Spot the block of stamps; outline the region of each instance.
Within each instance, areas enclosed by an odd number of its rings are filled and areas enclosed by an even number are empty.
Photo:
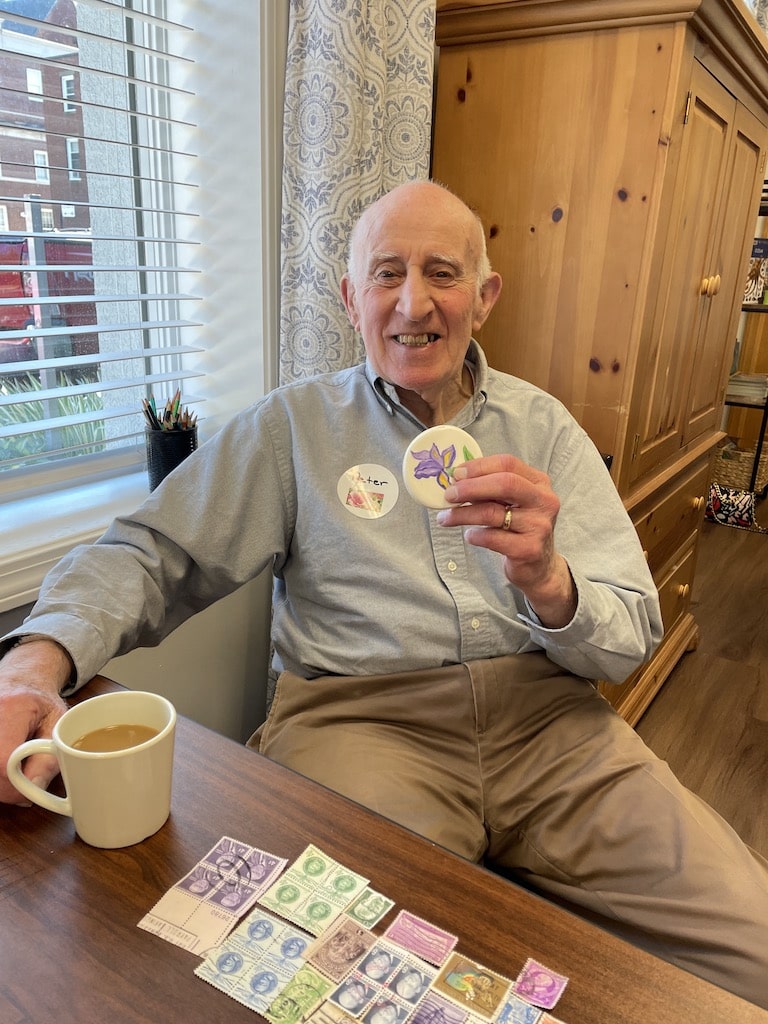
[[[443,965],[458,941],[457,937],[405,910],[401,910],[393,922],[385,931],[385,936],[414,953],[422,959],[438,966]]]
[[[512,986],[514,992],[535,1005],[547,1009],[552,1009],[560,998],[568,982],[568,978],[553,971],[549,968],[534,960],[529,958]]]
[[[312,937],[257,907],[227,938],[220,946],[211,951],[195,970],[195,974],[221,991],[258,1012],[263,1013],[273,1000],[305,964],[305,954]]]
[[[375,935],[346,914],[342,914],[319,938],[315,939],[307,952],[307,961],[319,970],[327,977],[340,983],[362,959],[378,939]]]
[[[408,951],[380,937],[371,947],[355,969],[328,998],[349,1015],[363,1020],[365,1024],[385,1024],[385,1017],[392,1017],[390,1024],[400,1024],[408,1018],[426,995],[437,972],[435,968]],[[370,1019],[376,1012],[376,1020]]]
[[[486,1020],[492,1020],[502,1008],[511,984],[508,979],[458,953],[452,953],[433,982],[434,989],[452,1001],[459,1003],[472,1013]]]
[[[269,1006],[263,1014],[271,1024],[299,1024],[307,1019],[323,1002],[333,984],[309,965],[305,965],[296,974]]]
[[[314,846],[310,844],[302,854],[284,873],[277,882],[259,897],[259,903],[316,936],[321,935],[367,886],[368,880],[344,867]]]
[[[167,941],[202,956],[209,950],[219,945],[240,919],[256,902],[260,895],[272,885],[285,867],[287,860],[231,838],[224,836],[189,872],[161,897],[151,910],[138,923],[139,927],[158,935]]]

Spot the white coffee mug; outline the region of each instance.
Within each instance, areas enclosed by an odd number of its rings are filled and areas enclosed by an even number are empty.
[[[176,713],[172,704],[164,697],[147,692],[125,690],[92,697],[69,709],[56,723],[51,739],[35,739],[27,741],[14,750],[8,761],[7,772],[10,782],[29,800],[51,811],[72,817],[76,833],[89,845],[105,848],[118,848],[135,844],[155,833],[166,821],[170,812]],[[86,735],[101,729],[112,729],[116,726],[145,726],[155,734],[138,744],[106,752],[80,749],[75,745]],[[52,754],[57,758],[66,791],[64,799],[41,789],[23,774],[21,764],[25,758],[38,753]]]

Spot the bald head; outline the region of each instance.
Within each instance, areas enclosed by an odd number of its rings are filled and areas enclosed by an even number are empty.
[[[394,188],[369,205],[364,211],[353,228],[350,238],[347,272],[352,282],[357,283],[366,272],[364,261],[367,248],[366,241],[381,223],[392,217],[413,218],[414,230],[418,230],[419,223],[434,217],[437,222],[452,221],[466,240],[468,264],[476,274],[478,290],[491,276],[491,266],[488,258],[483,227],[479,218],[466,204],[447,188],[432,181],[420,180],[406,182]]]

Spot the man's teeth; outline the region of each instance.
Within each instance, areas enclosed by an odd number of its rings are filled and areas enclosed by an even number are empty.
[[[437,340],[438,334],[420,334],[418,335],[396,335],[395,338],[398,344],[413,347],[423,347]]]

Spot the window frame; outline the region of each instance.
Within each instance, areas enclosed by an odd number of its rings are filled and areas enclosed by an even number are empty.
[[[80,138],[76,137],[68,137],[65,139],[66,161],[69,181],[78,181],[82,180],[82,174]],[[73,158],[76,154],[77,160],[76,166]]]
[[[50,168],[49,155],[47,150],[33,149],[34,183],[50,185]]]
[[[42,71],[36,68],[26,68],[26,75],[27,95],[30,100],[36,102],[43,102],[44,98],[44,89]]]
[[[223,19],[215,0],[189,0],[197,15],[198,67],[207,89],[196,140],[199,155],[212,172],[201,184],[199,235],[202,290],[209,313],[198,333],[204,352],[206,400],[205,415],[199,426],[201,443],[238,412],[276,385],[279,318],[280,193],[282,162],[282,103],[289,0],[245,5],[237,19]],[[103,473],[85,479],[78,477],[76,467],[52,466],[26,473],[0,507],[0,611],[20,607],[34,600],[45,572],[74,544],[94,540],[115,516],[138,506],[148,495],[147,471],[123,454],[103,459]],[[241,122],[231,117],[231,66],[234,59],[243,70],[239,77],[240,109],[254,115],[254,131],[243,131]],[[259,52],[259,62],[251,60],[254,51]],[[204,272],[214,266],[216,274]]]
[[[76,112],[77,106],[74,100],[76,95],[74,74],[61,74],[62,111],[66,113]]]

